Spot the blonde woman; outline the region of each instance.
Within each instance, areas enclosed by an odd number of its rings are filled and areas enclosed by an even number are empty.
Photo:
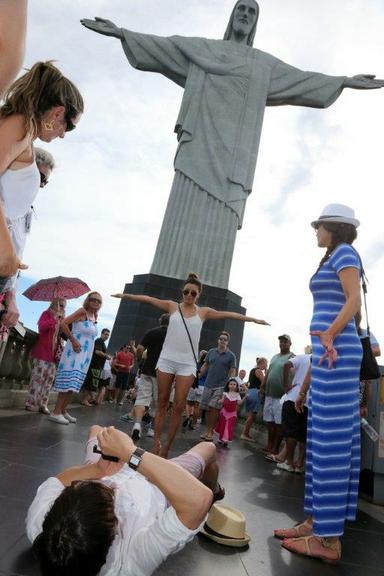
[[[39,62],[11,85],[4,97],[4,102],[0,109],[0,275],[0,302],[5,309],[2,319],[4,326],[9,327],[16,325],[18,314],[15,301],[15,276],[5,283],[4,278],[14,275],[20,266],[31,218],[31,207],[41,184],[41,175],[35,161],[34,142],[37,138],[48,143],[57,138],[64,138],[65,133],[74,129],[80,118],[84,107],[81,95],[73,83],[63,76],[61,72],[50,62]]]
[[[49,420],[61,424],[76,423],[76,419],[67,412],[67,407],[71,400],[74,392],[79,392],[85,379],[93,352],[95,339],[97,335],[97,329],[96,325],[99,311],[102,304],[102,296],[97,292],[91,292],[85,300],[83,306],[60,322],[60,329],[68,339],[60,360],[53,389],[59,393],[53,413],[49,416]]]
[[[29,392],[26,402],[25,409],[32,412],[40,412],[49,415],[48,403],[49,393],[55,377],[56,371],[55,359],[59,341],[59,329],[60,321],[64,318],[65,314],[66,300],[62,298],[56,298],[51,303],[48,309],[43,312],[39,319],[38,324],[39,337],[31,353],[32,359],[32,369]]]

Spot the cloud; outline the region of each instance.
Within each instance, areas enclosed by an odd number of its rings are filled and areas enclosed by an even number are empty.
[[[98,15],[135,30],[164,35],[179,34],[221,38],[234,2],[227,0],[181,2],[177,0],[92,0],[68,0],[54,4],[49,0],[30,3],[26,65],[41,59],[57,59],[61,69],[78,85],[85,97],[86,109],[78,128],[64,139],[49,146],[59,165],[36,202],[37,214],[24,258],[31,265],[24,282],[57,274],[78,275],[104,294],[103,321],[111,323],[119,303],[107,297],[131,281],[134,274],[149,272],[173,176],[172,164],[177,142],[173,131],[183,91],[164,77],[131,70],[118,41],[92,33],[79,25],[80,18]],[[378,199],[381,188],[382,145],[384,122],[382,111],[384,92],[345,91],[337,102],[328,110],[307,110],[291,107],[271,108],[266,111],[253,193],[248,200],[244,226],[237,238],[229,289],[243,296],[243,303],[252,315],[270,320],[272,327],[246,325],[241,365],[250,370],[256,356],[270,356],[277,351],[277,335],[288,331],[293,339],[293,349],[300,353],[307,343],[312,304],[308,284],[321,256],[309,223],[328,202],[343,202],[354,207],[362,223],[357,244],[365,262],[370,281],[370,322],[377,337],[384,343],[382,313],[381,218]],[[350,75],[363,72],[383,75],[384,37],[382,33],[384,7],[379,0],[294,0],[284,3],[279,0],[260,1],[261,11],[255,45],[297,67],[338,75]],[[20,301],[23,315],[31,317],[35,304]]]

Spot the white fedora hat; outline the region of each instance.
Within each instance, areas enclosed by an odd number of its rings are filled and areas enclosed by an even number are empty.
[[[356,227],[360,226],[360,222],[355,218],[355,214],[353,209],[345,205],[341,204],[330,204],[325,206],[319,218],[311,223],[311,226],[314,227],[324,222],[329,222],[350,224]]]
[[[220,544],[232,547],[244,547],[249,543],[250,537],[245,530],[246,521],[244,515],[238,510],[234,508],[215,503],[209,512],[207,520],[201,532],[202,534]]]

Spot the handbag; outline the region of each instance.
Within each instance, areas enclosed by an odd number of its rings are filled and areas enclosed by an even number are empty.
[[[180,304],[178,304],[178,309],[186,330],[190,344],[193,354],[194,359],[196,364],[196,376],[194,381],[192,385],[192,388],[198,388],[199,384],[199,378],[200,366],[196,356],[191,337],[186,323],[184,317],[182,313]]]
[[[374,380],[380,377],[380,370],[375,357],[372,351],[370,339],[370,330],[368,318],[368,314],[366,297],[367,291],[367,280],[360,255],[356,252],[360,260],[362,287],[364,300],[364,304],[367,323],[367,336],[360,338],[363,352],[360,371],[360,381],[369,380]]]

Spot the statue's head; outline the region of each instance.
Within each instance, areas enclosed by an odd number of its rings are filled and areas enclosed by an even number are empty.
[[[238,35],[246,37],[246,44],[252,47],[255,36],[257,23],[259,15],[259,4],[254,0],[238,0],[235,5],[230,17],[228,25],[224,35],[224,40],[230,40],[233,35]]]

